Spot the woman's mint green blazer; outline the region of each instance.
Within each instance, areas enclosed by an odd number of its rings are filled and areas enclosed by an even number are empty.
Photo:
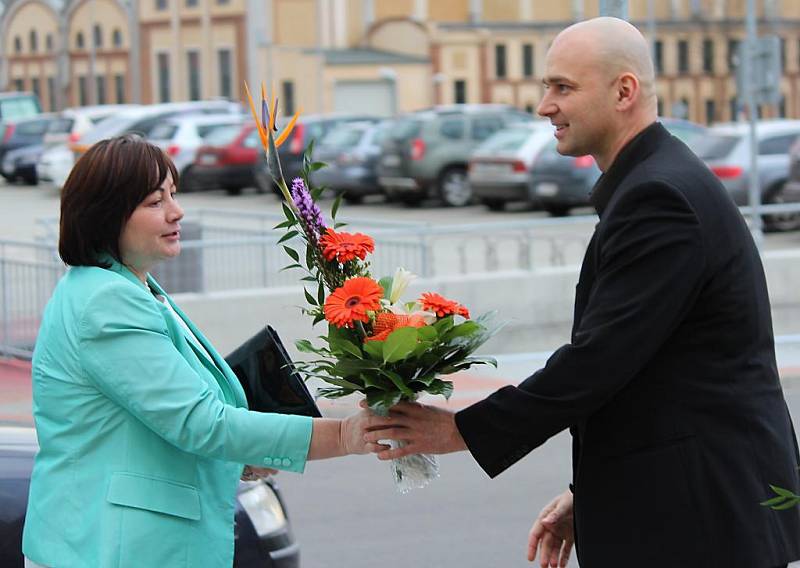
[[[172,305],[214,361],[193,344],[168,309],[125,267],[114,261],[110,269],[73,266],[59,282],[45,311],[33,358],[33,411],[40,447],[33,470],[23,538],[23,552],[31,561],[56,568],[161,567],[229,567],[233,563],[235,494],[244,463],[299,472],[304,471],[313,422],[307,417],[248,412],[244,393],[232,370],[177,306]],[[148,280],[151,288],[169,299],[153,279]]]

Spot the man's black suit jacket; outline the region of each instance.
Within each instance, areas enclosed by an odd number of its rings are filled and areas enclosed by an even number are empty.
[[[797,442],[777,373],[768,294],[761,260],[744,220],[717,179],[686,146],[655,122],[627,144],[594,188],[592,199],[600,218],[586,253],[577,287],[571,342],[555,352],[543,368],[516,387],[506,387],[456,415],[457,425],[476,461],[494,477],[555,434],[569,427],[573,435],[573,470],[576,546],[581,568],[632,567],[652,568],[723,567],[757,568],[773,566],[800,558],[800,508],[775,512],[758,504],[773,496],[769,484],[800,492]]]

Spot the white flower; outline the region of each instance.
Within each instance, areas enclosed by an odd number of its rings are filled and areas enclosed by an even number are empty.
[[[399,304],[388,306],[388,310],[397,315],[420,316],[427,325],[431,325],[437,321],[437,315],[433,312],[423,310],[421,304],[414,302],[405,304]]]
[[[391,291],[389,295],[389,300],[391,304],[396,304],[408,286],[410,282],[416,278],[416,275],[402,268],[397,268],[392,282]]]

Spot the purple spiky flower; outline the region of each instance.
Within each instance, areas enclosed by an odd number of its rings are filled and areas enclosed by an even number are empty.
[[[309,191],[303,179],[298,177],[293,179],[290,192],[294,203],[301,219],[304,225],[316,241],[325,232],[326,228],[322,214],[318,206],[313,200]]]

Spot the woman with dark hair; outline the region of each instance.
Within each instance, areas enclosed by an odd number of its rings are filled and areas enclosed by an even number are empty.
[[[342,420],[249,412],[244,393],[233,372],[208,341],[148,273],[155,263],[179,255],[181,209],[174,197],[178,178],[174,165],[161,150],[133,135],[98,142],[75,164],[62,193],[59,254],[70,267],[57,286],[45,311],[33,358],[33,409],[40,447],[34,464],[22,547],[28,566],[73,567],[219,567],[232,565],[235,493],[244,465],[302,472],[307,460],[377,451],[378,445],[364,443],[364,435],[382,420],[362,411]]]

